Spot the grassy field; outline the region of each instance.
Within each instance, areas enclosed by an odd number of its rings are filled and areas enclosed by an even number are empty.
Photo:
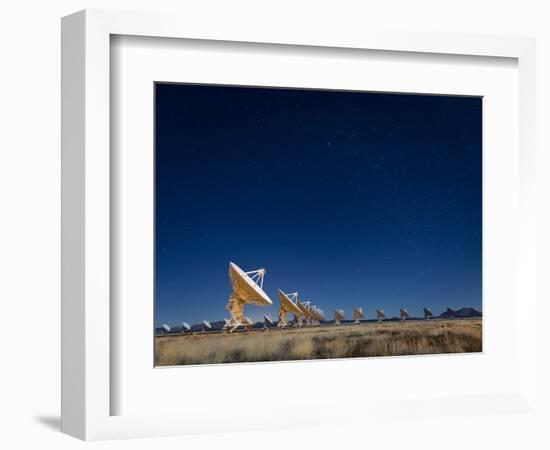
[[[174,336],[155,336],[155,365],[160,366],[295,360],[359,357],[478,352],[482,352],[482,319],[462,319],[460,320],[444,320],[372,323],[364,323],[357,325],[330,325],[317,328],[274,330],[267,332],[256,331],[247,333],[221,334],[201,334]]]

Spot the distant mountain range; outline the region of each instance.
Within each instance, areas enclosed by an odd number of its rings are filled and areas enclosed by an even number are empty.
[[[482,317],[482,313],[480,310],[470,307],[464,307],[457,310],[456,309],[453,316],[449,311],[442,312],[439,316],[434,316],[431,320],[440,318],[443,319],[452,317],[459,318],[469,318]],[[154,331],[158,334],[178,334],[182,332],[182,325],[178,326],[170,326],[170,332],[166,332],[163,328],[157,327]],[[211,327],[210,331],[221,331],[226,321],[221,320],[221,321],[210,322]],[[191,326],[191,331],[195,332],[203,330],[204,326],[202,323],[198,323]],[[253,324],[253,329],[259,329],[264,328],[264,321],[260,321]],[[384,319],[384,321],[400,321],[400,317],[392,317],[390,318]],[[335,320],[326,320],[321,322],[321,324],[333,324]],[[412,317],[406,320],[424,320],[423,317]],[[361,320],[361,322],[376,322],[376,319],[367,319],[365,320]],[[274,322],[269,328],[272,328],[276,327],[278,322]],[[354,320],[343,320],[342,323],[350,323]]]
[[[465,307],[455,311],[454,316],[455,317],[460,318],[465,318],[482,317],[482,312],[474,308],[469,307]],[[446,311],[441,314],[437,317],[444,318],[454,317],[449,311]]]

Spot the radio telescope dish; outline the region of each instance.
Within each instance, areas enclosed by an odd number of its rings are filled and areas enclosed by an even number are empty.
[[[229,268],[229,273],[232,285],[234,297],[243,302],[249,304],[254,304],[260,306],[267,306],[272,305],[272,301],[262,289],[264,276],[267,270],[261,269],[245,272],[236,265],[235,263],[231,262]]]
[[[408,309],[401,308],[400,311],[400,316],[401,320],[407,320],[405,319],[410,318],[410,316],[407,310]]]
[[[230,312],[231,316],[230,322],[231,326],[230,332],[232,332],[240,326],[249,326],[245,321],[244,308],[245,304],[252,304],[260,306],[267,306],[272,305],[272,301],[263,290],[263,281],[266,271],[265,269],[261,269],[245,272],[233,262],[229,263],[229,274],[233,290],[225,309]]]
[[[212,327],[209,321],[203,320],[202,323],[203,326],[202,331],[205,332],[211,329]]]
[[[302,324],[307,325],[305,326],[311,325],[311,321],[312,315],[309,309],[309,302],[302,302],[299,300],[297,300],[297,304],[299,308],[301,311],[300,322],[298,326],[301,326]],[[302,318],[303,315],[303,320]]]
[[[298,294],[297,292],[287,294],[279,289],[278,294],[280,303],[278,315],[279,320],[278,327],[282,328],[286,327],[288,323],[286,319],[287,314],[292,313],[296,315],[301,315],[302,313],[299,307],[297,306]]]
[[[345,318],[344,313],[345,312],[341,309],[336,309],[338,310],[334,310],[334,320],[336,325],[339,325],[344,318]]]
[[[170,326],[166,324],[162,324],[162,328],[165,333],[167,333],[171,332],[171,328]]]
[[[320,322],[323,318],[323,314],[321,309],[314,305],[310,308],[312,312],[314,317],[313,320],[313,325],[316,326],[320,326]]]
[[[379,323],[380,322],[385,318],[385,315],[384,310],[379,308],[379,309],[376,310],[377,315],[377,319]]]
[[[299,300],[298,304],[302,310],[305,322],[306,325],[311,326],[320,326],[320,320],[324,319],[324,314],[322,310],[315,305],[313,305],[310,301],[300,302]]]
[[[355,307],[353,313],[354,322],[355,324],[359,324],[361,319],[365,318],[364,317],[363,309],[360,307]]]
[[[424,313],[424,317],[427,321],[428,320],[433,316],[432,310],[431,312],[430,308],[425,307],[423,309]]]
[[[323,310],[319,308],[317,308],[319,319],[319,323],[320,321],[325,319],[325,315]],[[320,326],[320,323],[319,324]]]
[[[187,331],[190,331],[191,329],[190,325],[186,322],[182,322],[182,331],[183,333]]]
[[[303,310],[304,318],[304,324],[307,326],[312,326],[314,323],[314,314],[312,310],[311,302],[309,301],[303,301],[305,302],[298,301],[298,303],[302,309]]]

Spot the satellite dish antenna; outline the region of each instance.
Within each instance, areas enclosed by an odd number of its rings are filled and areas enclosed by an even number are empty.
[[[309,300],[305,302],[298,302],[302,307],[303,311],[304,309],[306,325],[313,326],[320,326],[320,321],[323,317],[322,309],[321,311],[317,306],[313,305]]]
[[[376,311],[377,317],[378,322],[380,323],[385,318],[385,314],[383,309],[378,308]]]
[[[268,315],[264,315],[264,331],[268,331],[269,327],[272,326],[273,326],[273,322],[269,316]]]
[[[293,313],[294,315],[299,317],[302,313],[300,309],[297,304],[298,296],[297,292],[286,294],[279,288],[278,293],[280,304],[279,308],[278,317],[279,321],[277,326],[281,328],[285,328],[288,324],[286,317],[288,313]]]
[[[359,324],[361,319],[365,318],[364,317],[364,315],[362,307],[355,307],[353,313],[354,322],[355,324]]]
[[[202,323],[203,326],[202,331],[203,332],[209,331],[212,327],[210,322],[205,320],[203,320]]]
[[[320,321],[325,320],[325,315],[323,310],[322,309],[318,309],[319,317],[319,324],[320,326]]]
[[[298,301],[301,306],[303,310],[304,316],[304,322],[306,326],[313,326],[314,324],[314,314],[312,310],[312,306],[310,301],[306,301],[302,302]]]
[[[323,318],[323,314],[321,309],[314,305],[311,308],[311,310],[314,316],[313,321],[313,326],[320,326],[320,322]]]
[[[233,262],[229,263],[229,274],[233,290],[225,309],[230,312],[231,316],[230,322],[231,326],[229,331],[232,332],[240,326],[245,326],[245,329],[249,324],[245,321],[244,310],[245,304],[252,304],[260,306],[267,306],[272,305],[272,301],[263,290],[263,281],[266,271],[265,269],[261,269],[245,272]]]
[[[424,313],[424,317],[427,321],[428,320],[432,317],[433,317],[433,314],[430,308],[424,307],[423,309]]]
[[[340,325],[342,320],[345,318],[344,313],[345,312],[341,309],[336,309],[338,310],[334,310],[334,320],[336,325]]]
[[[311,325],[311,313],[309,310],[309,302],[304,303],[299,300],[297,300],[297,304],[300,310],[301,310],[301,314],[299,317],[299,322],[298,326],[306,325],[307,326]]]
[[[171,328],[170,326],[166,324],[162,324],[162,328],[164,333],[169,333],[171,332]]]
[[[186,331],[190,331],[191,329],[190,325],[186,322],[182,322],[182,333],[185,333]]]
[[[449,318],[450,317],[455,317],[456,315],[456,311],[452,308],[448,307],[446,311]]]
[[[403,321],[410,317],[409,313],[408,313],[407,309],[401,308],[400,311],[400,317]]]

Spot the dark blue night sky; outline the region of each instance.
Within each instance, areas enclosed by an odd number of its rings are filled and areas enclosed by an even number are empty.
[[[275,304],[271,308],[247,307],[246,312],[253,320],[260,320],[265,312],[276,319],[277,289],[299,292],[303,300],[310,300],[332,317],[333,308],[343,308],[349,319],[354,305],[364,307],[367,318],[373,318],[375,307],[384,307],[387,317],[398,315],[399,307],[407,307],[412,315],[421,315],[423,305],[430,306],[436,316],[447,307],[482,306],[482,102],[481,98],[169,84],[156,84],[156,324],[222,320],[229,315],[224,309],[232,288],[227,274],[229,261],[234,261],[246,271],[266,267],[264,288]]]

